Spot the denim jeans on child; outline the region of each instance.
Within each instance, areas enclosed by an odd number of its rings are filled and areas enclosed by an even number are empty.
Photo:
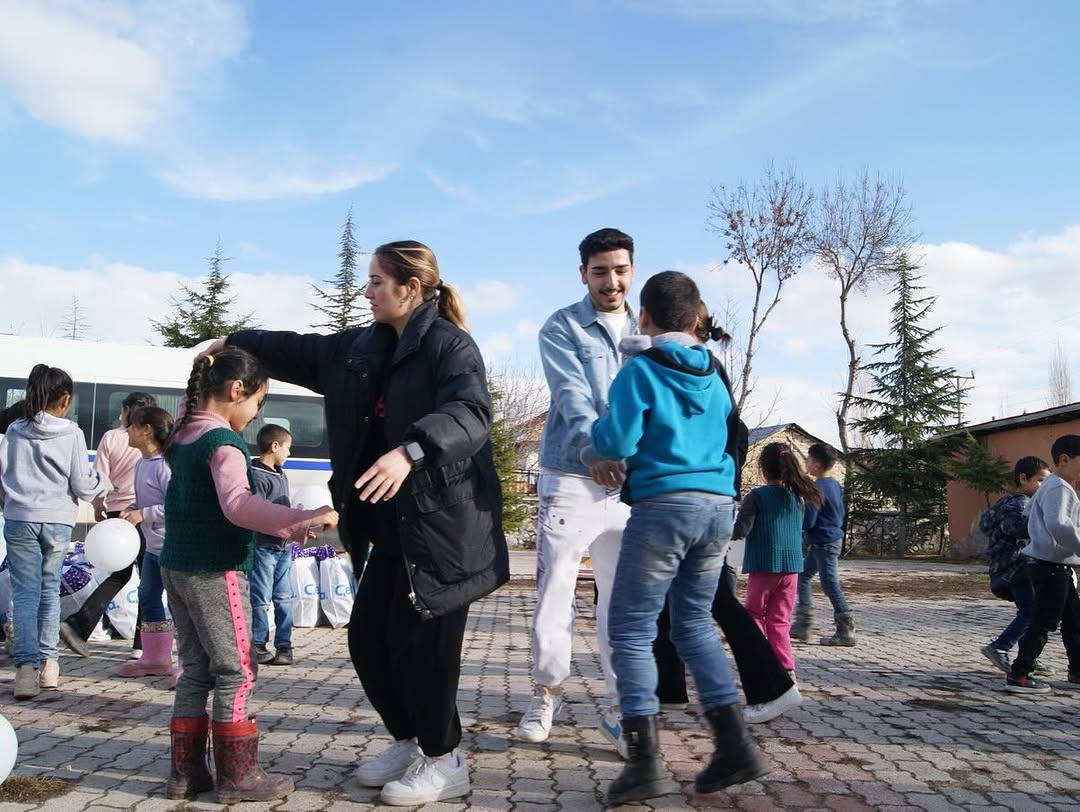
[[[1030,623],[1034,613],[1035,601],[1035,594],[1026,565],[1018,568],[1009,584],[1017,611],[1016,615],[995,640],[990,643],[992,648],[1003,651],[1008,651],[1016,644]]]
[[[634,504],[622,540],[609,610],[608,628],[623,719],[654,715],[660,711],[656,693],[658,674],[652,646],[657,633],[657,619],[667,599],[671,616],[671,639],[694,678],[703,708],[710,710],[737,703],[737,693],[711,611],[734,522],[733,498],[708,493],[683,491],[644,499]]]
[[[164,589],[161,573],[159,556],[153,553],[145,552],[140,568],[140,580],[138,592],[140,618],[142,623],[163,623],[167,618],[163,597]]]
[[[15,630],[14,662],[16,666],[29,665],[39,668],[47,658],[56,661],[60,619],[59,591],[62,561],[67,552],[72,530],[71,526],[62,524],[27,522],[7,519],[3,529],[7,545],[13,597],[13,619]]]
[[[258,646],[266,646],[269,637],[268,610],[273,606],[275,622],[274,649],[291,648],[292,619],[295,597],[292,591],[290,572],[292,561],[291,546],[279,551],[257,545],[254,564],[249,574],[250,594],[253,613],[252,629],[253,643]]]
[[[835,614],[849,612],[849,607],[839,582],[838,569],[838,562],[843,540],[837,540],[823,545],[811,544],[805,557],[803,571],[798,580],[798,606],[811,607],[813,603],[811,582],[814,574],[820,574],[822,590],[831,603]]]

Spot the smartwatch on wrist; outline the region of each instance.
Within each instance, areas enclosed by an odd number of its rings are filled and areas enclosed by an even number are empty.
[[[402,446],[411,463],[413,469],[417,468],[423,464],[425,456],[424,451],[418,442],[411,441],[406,443]]]

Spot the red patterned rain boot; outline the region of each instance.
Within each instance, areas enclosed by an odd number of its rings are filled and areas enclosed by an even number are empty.
[[[294,781],[288,777],[265,773],[258,763],[258,743],[259,735],[256,720],[252,718],[246,721],[231,723],[213,722],[214,753],[217,770],[217,799],[219,803],[228,804],[244,801],[271,800],[286,797],[294,788]]]
[[[177,717],[170,720],[171,744],[171,769],[166,788],[166,797],[170,799],[191,799],[214,788],[214,780],[209,768],[207,747],[209,720],[207,716],[200,717]]]

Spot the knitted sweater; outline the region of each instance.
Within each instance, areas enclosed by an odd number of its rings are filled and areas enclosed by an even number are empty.
[[[173,446],[168,460],[172,473],[165,500],[166,531],[160,561],[163,568],[192,572],[211,572],[235,570],[250,571],[254,560],[254,533],[229,522],[221,507],[210,468],[210,459],[220,447],[229,446],[239,449],[247,460],[247,447],[242,437],[229,429],[218,428],[208,431],[191,444]],[[247,470],[250,487],[251,473],[249,460]]]
[[[802,544],[803,500],[785,486],[765,485],[751,491],[742,502],[736,522],[733,538],[746,538],[743,566],[743,571],[749,573],[800,573],[803,568]]]

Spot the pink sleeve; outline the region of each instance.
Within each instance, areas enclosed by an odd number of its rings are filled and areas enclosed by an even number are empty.
[[[231,446],[224,446],[217,449],[211,458],[210,469],[223,513],[229,521],[238,526],[287,540],[304,541],[315,511],[296,509],[269,502],[254,495],[250,489],[247,474],[247,459],[239,449]]]
[[[109,438],[107,433],[102,439],[97,450],[93,464],[93,469],[103,474],[108,478],[110,471],[108,442]]]

